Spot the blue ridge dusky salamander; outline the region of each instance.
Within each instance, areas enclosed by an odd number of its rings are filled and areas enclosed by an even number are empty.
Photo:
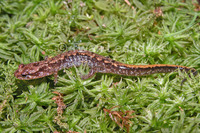
[[[36,79],[51,75],[54,75],[55,79],[54,80],[56,84],[57,80],[57,75],[58,71],[63,69],[65,68],[67,69],[75,66],[77,67],[82,65],[87,65],[90,69],[89,73],[86,75],[82,75],[81,77],[82,79],[86,79],[90,78],[96,73],[109,73],[121,75],[132,76],[139,76],[148,75],[156,73],[166,73],[171,72],[178,69],[182,71],[195,73],[197,72],[194,68],[190,68],[185,66],[175,65],[160,64],[150,65],[131,65],[118,62],[107,57],[102,56],[92,52],[83,50],[75,50],[73,51],[68,51],[51,58],[47,58],[44,60],[28,64],[20,64],[19,67],[14,74],[16,78],[23,80],[27,80]]]

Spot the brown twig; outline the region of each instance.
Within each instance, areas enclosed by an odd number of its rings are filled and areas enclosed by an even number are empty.
[[[51,99],[56,101],[54,102],[58,105],[57,112],[58,115],[62,115],[63,111],[67,106],[64,104],[63,100],[62,96],[63,97],[61,93],[55,91],[55,92],[52,93],[59,95],[57,96],[55,96]]]
[[[161,8],[160,7],[156,7],[154,11],[152,12],[156,15],[157,19],[158,17],[162,17],[163,16],[163,12]]]
[[[109,109],[105,109],[105,108],[103,109],[105,114],[105,118],[106,117],[106,113],[108,113],[110,118],[119,126],[122,128],[125,127],[127,131],[127,133],[129,133],[129,129],[131,122],[132,121],[128,120],[135,117],[131,115],[135,112],[133,110],[129,110],[125,111],[125,113],[121,111],[110,111],[115,108],[119,108],[119,106],[113,106],[113,107]]]

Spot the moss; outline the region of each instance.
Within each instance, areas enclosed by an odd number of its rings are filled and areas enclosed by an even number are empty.
[[[199,15],[197,2],[193,1],[162,1],[156,0],[147,2],[138,0],[130,1],[130,5],[124,1],[94,1],[90,0],[86,1],[73,0],[73,1],[36,0],[24,1],[26,0],[14,1],[1,0],[0,5],[0,102],[0,131],[9,132],[52,132],[56,131],[63,132],[70,131],[85,132],[121,132],[127,130],[121,128],[107,116],[105,117],[103,110],[105,108],[109,109],[114,106],[120,106],[119,111],[135,110],[135,117],[131,119],[130,132],[200,132],[199,126],[200,122],[199,112],[200,100],[200,76],[190,77],[183,73],[156,74],[143,77],[132,77],[120,76],[109,74],[98,74],[93,78],[86,80],[81,80],[78,73],[83,72],[83,68],[74,68],[60,72],[57,85],[53,85],[53,77],[49,76],[38,80],[26,81],[17,80],[14,76],[14,72],[21,63],[25,64],[36,61],[42,60],[47,56],[54,56],[68,50],[79,49],[89,50],[127,64],[170,64],[183,65],[196,68],[198,71],[200,64]],[[62,93],[61,99],[68,107],[64,109],[61,115],[57,114],[57,108],[58,104],[52,99],[57,93],[51,92],[58,92]],[[187,76],[187,80],[181,89],[181,80]]]

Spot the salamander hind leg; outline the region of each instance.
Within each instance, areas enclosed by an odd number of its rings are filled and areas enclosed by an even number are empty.
[[[198,73],[198,71],[194,69],[190,69],[192,70],[189,70],[193,76],[196,76]],[[183,85],[183,84],[187,79],[188,78],[184,78],[181,83],[181,88]],[[191,77],[191,75],[189,74],[190,79]]]
[[[90,78],[94,76],[96,72],[92,69],[90,69],[89,73],[85,75],[80,75],[80,78],[83,80]]]

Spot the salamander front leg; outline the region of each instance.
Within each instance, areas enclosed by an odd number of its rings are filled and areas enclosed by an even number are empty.
[[[86,75],[80,75],[80,78],[83,80],[93,77],[96,72],[92,69],[90,69],[89,73]]]
[[[54,84],[55,86],[57,82],[58,72],[56,72],[52,75],[54,75]]]

